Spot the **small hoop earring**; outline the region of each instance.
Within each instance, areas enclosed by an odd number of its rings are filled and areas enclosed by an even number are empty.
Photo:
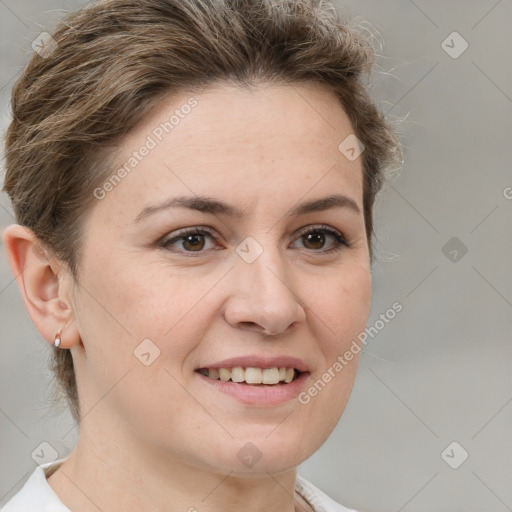
[[[60,345],[61,341],[61,337],[63,329],[62,327],[56,334],[55,337],[54,341],[54,345],[57,349]]]

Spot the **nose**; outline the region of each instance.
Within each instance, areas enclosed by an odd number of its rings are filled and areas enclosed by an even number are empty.
[[[242,328],[259,332],[264,335],[273,336],[280,334],[305,321],[306,316],[304,304],[295,292],[291,272],[282,256],[277,249],[270,249],[266,248],[257,259],[249,263],[241,257],[237,257],[235,261],[235,267],[230,274],[233,285],[224,311],[226,322],[238,329]]]

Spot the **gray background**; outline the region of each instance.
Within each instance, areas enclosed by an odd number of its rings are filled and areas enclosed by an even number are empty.
[[[385,113],[406,118],[401,127],[406,164],[390,178],[377,204],[377,263],[374,268],[374,301],[369,326],[397,300],[404,309],[367,344],[351,399],[338,427],[321,449],[300,467],[300,473],[341,503],[362,511],[512,511],[512,346],[511,200],[504,193],[512,184],[510,137],[512,133],[511,1],[407,1],[349,0],[338,3],[347,16],[359,16],[371,23],[384,42],[373,92]],[[69,413],[55,414],[50,402],[51,378],[46,366],[49,351],[27,315],[2,248],[0,281],[1,319],[0,363],[2,455],[0,461],[0,504],[4,504],[36,466],[30,454],[44,440],[64,456],[77,439]],[[42,31],[51,30],[63,10],[72,10],[86,2],[62,0],[0,0],[1,38],[0,109],[2,131],[8,125],[10,87],[31,54],[30,42]],[[440,44],[456,30],[470,45],[457,59],[449,56]],[[453,440],[459,444],[447,459],[457,462],[463,448],[470,455],[458,469],[452,469],[440,455]],[[0,201],[0,228],[13,222],[5,192]],[[448,39],[452,52],[461,49],[460,41]],[[463,246],[468,252],[461,258]]]

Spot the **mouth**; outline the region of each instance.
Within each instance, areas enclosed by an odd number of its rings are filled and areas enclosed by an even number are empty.
[[[296,380],[303,374],[309,372],[302,372],[295,368],[291,367],[275,367],[269,368],[247,367],[235,366],[237,367],[205,368],[201,368],[194,370],[212,380],[235,383],[244,385],[269,387],[274,386],[280,386],[292,383]]]
[[[209,363],[203,362],[194,372],[206,386],[205,392],[209,394],[213,390],[212,400],[216,400],[220,393],[243,404],[258,407],[270,407],[279,406],[295,399],[304,388],[309,380],[310,368],[304,360],[290,355],[249,354]]]

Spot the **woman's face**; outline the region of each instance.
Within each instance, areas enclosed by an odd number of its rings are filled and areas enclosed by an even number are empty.
[[[339,369],[338,356],[343,357],[366,326],[371,300],[371,279],[362,200],[362,158],[347,158],[338,147],[353,131],[345,112],[332,95],[317,85],[260,86],[251,92],[220,85],[200,94],[179,93],[161,104],[121,143],[109,184],[94,191],[98,199],[86,220],[79,281],[74,293],[75,324],[84,345],[72,347],[81,399],[82,428],[102,428],[105,444],[113,440],[127,450],[139,449],[205,469],[245,473],[282,472],[295,467],[318,449],[332,431],[344,409],[353,386],[359,354]],[[205,376],[197,370],[236,366],[256,368],[243,375],[250,379],[277,377],[269,367],[292,367],[304,370],[298,381],[271,385],[226,382]],[[339,198],[306,209],[300,207],[335,195]],[[182,204],[170,204],[179,197]]]

